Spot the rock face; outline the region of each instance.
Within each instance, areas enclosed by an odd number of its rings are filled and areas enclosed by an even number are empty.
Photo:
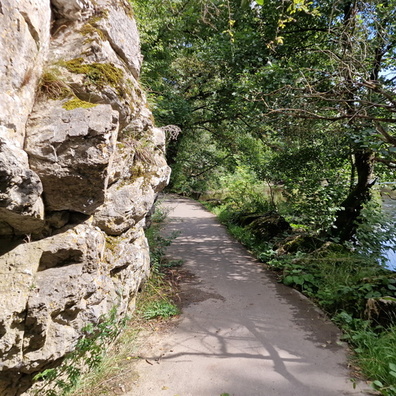
[[[163,131],[154,127],[152,117],[138,82],[141,59],[137,29],[129,3],[125,0],[21,0],[16,3],[10,0],[0,0],[0,45],[3,50],[0,54],[0,271],[0,395],[21,395],[29,386],[29,377],[57,361],[73,349],[87,323],[97,323],[115,307],[120,316],[133,309],[135,298],[141,283],[149,273],[148,246],[144,234],[145,219],[152,207],[157,194],[167,183],[170,171],[164,158],[165,142]]]
[[[105,201],[109,170],[113,160],[119,128],[118,113],[112,109],[110,105],[100,105],[90,108],[77,108],[69,111],[61,107],[62,102],[52,101],[51,106],[39,106],[29,119],[25,149],[29,156],[31,169],[40,177],[45,193],[46,210],[51,211],[69,210],[90,215]]]

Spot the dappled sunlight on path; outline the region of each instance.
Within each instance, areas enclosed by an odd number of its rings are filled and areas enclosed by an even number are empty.
[[[272,274],[263,269],[242,246],[231,239],[223,226],[219,225],[215,217],[193,201],[179,198],[167,201],[166,205],[172,207],[166,230],[169,234],[177,230],[179,235],[168,250],[170,257],[184,260],[183,269],[192,274],[182,286],[182,298],[185,304],[183,312],[175,328],[151,343],[151,347],[144,351],[144,359],[138,366],[141,378],[133,395],[196,396],[219,396],[223,393],[236,396],[332,396],[362,394],[360,390],[353,388],[346,364],[345,348],[338,344],[339,330],[326,320],[323,314],[297,292],[277,283]],[[156,363],[147,365],[144,360]]]

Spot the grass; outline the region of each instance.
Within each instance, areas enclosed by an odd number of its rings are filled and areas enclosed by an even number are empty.
[[[157,318],[167,319],[171,317],[179,314],[180,312],[177,306],[171,302],[166,300],[160,300],[158,301],[153,301],[145,306],[142,311],[141,315],[143,319],[149,320]]]
[[[144,319],[149,320],[159,318],[166,319],[179,314],[180,311],[176,304],[179,299],[177,291],[177,268],[183,264],[180,260],[169,260],[166,254],[166,249],[177,235],[174,233],[169,236],[163,236],[161,232],[163,222],[168,214],[160,207],[153,216],[151,227],[146,232],[146,236],[150,247],[151,275],[149,282],[145,285],[143,297],[138,301],[136,312]]]
[[[93,370],[83,375],[80,379],[75,389],[69,396],[89,396],[108,395],[115,394],[115,391],[121,390],[119,384],[126,377],[130,378],[129,382],[133,382],[138,377],[131,365],[131,361],[139,359],[137,353],[140,341],[140,335],[142,328],[136,325],[135,321],[131,321],[123,332],[119,338],[104,356],[101,363]],[[124,391],[128,390],[124,385]]]
[[[369,330],[357,332],[353,341],[358,358],[357,361],[362,370],[365,375],[374,378],[373,384],[374,388],[380,391],[383,395],[396,396],[396,327],[392,327],[378,334]]]
[[[392,396],[396,395],[396,357],[395,353],[396,347],[396,327],[392,326],[386,329],[377,328],[373,328],[370,322],[366,320],[356,319],[344,312],[342,312],[334,317],[334,321],[344,329],[344,339],[348,341],[353,348],[354,353],[351,358],[354,365],[358,367],[363,376],[372,379],[372,387],[377,390],[381,394],[387,396]]]

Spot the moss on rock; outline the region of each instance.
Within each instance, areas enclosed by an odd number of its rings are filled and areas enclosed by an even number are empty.
[[[73,73],[85,75],[89,82],[93,84],[100,89],[104,88],[107,85],[115,88],[120,95],[124,94],[124,89],[122,88],[122,84],[124,76],[124,71],[110,63],[93,63],[85,64],[83,58],[76,58],[71,60],[62,62],[61,65],[65,67],[69,71]]]
[[[91,108],[97,106],[97,104],[92,103],[81,100],[79,98],[75,97],[70,100],[64,103],[62,107],[67,110],[72,110],[78,108]]]
[[[106,37],[104,32],[90,23],[86,23],[80,30],[80,33],[84,36],[93,36],[96,34],[100,39],[102,41],[106,40]],[[92,38],[85,40],[90,42],[95,40]]]

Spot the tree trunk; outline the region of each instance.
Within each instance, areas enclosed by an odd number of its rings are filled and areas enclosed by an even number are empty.
[[[370,200],[370,189],[372,184],[374,156],[371,150],[356,147],[354,151],[354,167],[358,179],[356,185],[352,187],[347,197],[341,204],[341,208],[336,214],[336,219],[330,233],[332,237],[338,238],[341,242],[351,240],[357,230],[359,218],[364,204]],[[344,30],[342,36],[342,46],[344,50],[344,54],[353,54],[353,33],[355,29],[358,2],[355,0],[351,1],[347,1],[344,6]],[[348,100],[346,102],[346,111],[352,121],[356,111],[353,101],[355,95],[354,82],[354,78],[351,74],[352,67],[346,67],[343,71],[344,77],[347,83],[347,87],[346,96]]]
[[[350,240],[356,232],[359,222],[359,218],[364,204],[370,200],[371,196],[370,190],[375,181],[373,181],[373,172],[374,156],[372,151],[368,150],[359,150],[354,154],[356,171],[358,176],[358,182],[348,195],[341,205],[342,208],[337,212],[333,228],[330,233],[332,237],[336,237],[342,241]]]

